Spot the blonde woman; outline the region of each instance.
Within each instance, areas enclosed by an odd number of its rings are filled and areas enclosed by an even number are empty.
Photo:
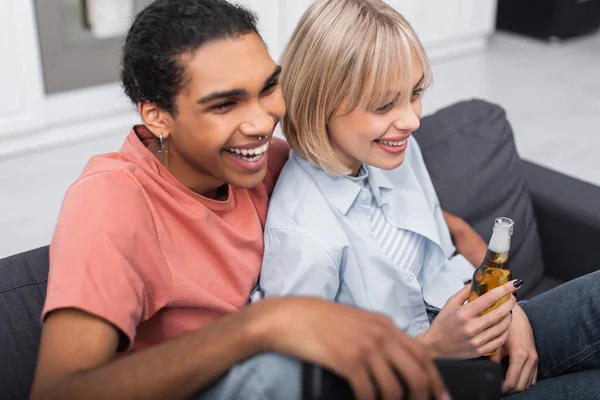
[[[474,266],[482,259],[469,261],[455,251],[448,228],[417,143],[411,135],[419,126],[421,98],[431,79],[428,61],[420,41],[407,21],[382,0],[316,0],[302,17],[283,55],[282,87],[288,110],[281,127],[293,150],[282,172],[271,201],[265,229],[265,250],[260,282],[266,296],[293,295],[314,296],[385,314],[399,327],[425,344],[436,357],[475,358],[500,348],[496,359],[507,353],[511,358],[504,387],[505,392],[523,391],[537,382],[538,357],[532,328],[523,309],[516,305],[514,297],[488,314],[479,314],[506,294],[515,292],[524,282],[515,280],[464,306],[470,288],[463,283],[471,278]],[[598,273],[590,278],[598,289]],[[577,337],[569,340],[591,344]],[[533,300],[527,308],[536,308]]]

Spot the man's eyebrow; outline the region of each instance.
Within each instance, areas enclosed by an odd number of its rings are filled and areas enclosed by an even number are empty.
[[[198,102],[200,104],[205,104],[217,100],[232,97],[239,97],[247,95],[247,89],[242,89],[236,88],[231,90],[211,92],[211,93],[201,98]],[[269,85],[281,72],[281,66],[277,66],[274,71],[265,81],[264,87]]]
[[[200,104],[205,104],[217,100],[232,97],[236,97],[245,96],[248,92],[244,89],[232,89],[230,90],[213,92],[201,98],[198,102]]]
[[[269,85],[272,81],[274,81],[281,72],[282,70],[281,66],[278,65],[275,69],[273,73],[265,80],[265,84],[264,85],[265,87]]]

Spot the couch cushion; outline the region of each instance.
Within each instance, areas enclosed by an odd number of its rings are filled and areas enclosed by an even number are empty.
[[[49,260],[48,247],[44,247],[0,260],[0,395],[0,399],[28,399],[36,364],[41,330],[41,324],[40,319],[46,293],[46,286]]]
[[[473,100],[457,103],[421,120],[421,128],[414,134],[421,147],[425,161],[440,200],[442,208],[465,219],[488,242],[490,238],[495,217],[506,216],[516,221],[511,244],[511,257],[510,264],[513,277],[525,279],[520,295],[525,296],[539,283],[544,271],[540,242],[532,203],[526,188],[524,176],[514,141],[512,130],[503,109],[498,106],[479,100]]]

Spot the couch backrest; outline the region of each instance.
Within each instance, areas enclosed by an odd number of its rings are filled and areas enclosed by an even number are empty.
[[[41,332],[41,323],[40,319],[46,293],[49,259],[48,246],[0,260],[0,399],[28,399],[36,364]]]
[[[420,129],[415,134],[443,209],[462,217],[488,242],[490,238],[495,217],[506,216],[516,221],[512,239],[510,264],[513,277],[525,279],[519,294],[524,297],[539,283],[544,271],[540,241],[532,202],[528,193],[522,163],[516,149],[512,130],[502,107],[480,100],[472,100],[458,103],[443,109],[430,116],[423,118]]]

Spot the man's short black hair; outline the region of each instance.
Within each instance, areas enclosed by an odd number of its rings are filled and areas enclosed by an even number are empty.
[[[251,33],[258,33],[256,25],[257,19],[253,13],[241,6],[232,4],[224,0],[156,0],[139,13],[130,27],[123,46],[121,62],[121,81],[126,94],[134,104],[149,101],[175,116],[177,112],[174,102],[175,97],[187,84],[184,55],[193,54],[196,49],[208,42]]]

